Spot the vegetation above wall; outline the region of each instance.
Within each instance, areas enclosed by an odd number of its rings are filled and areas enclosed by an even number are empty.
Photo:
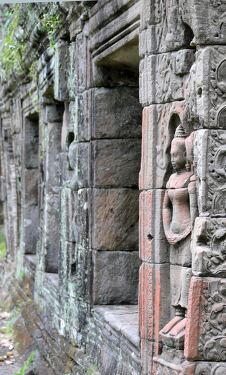
[[[2,40],[0,46],[0,78],[1,82],[7,82],[8,79],[14,76],[18,76],[20,77],[34,70],[33,61],[37,59],[42,51],[44,44],[46,48],[49,46],[54,48],[56,38],[59,32],[63,27],[65,28],[66,17],[65,10],[57,4],[52,3],[51,5],[41,4],[19,4],[11,6],[3,6],[0,11],[0,15],[3,22],[1,33],[2,35]]]

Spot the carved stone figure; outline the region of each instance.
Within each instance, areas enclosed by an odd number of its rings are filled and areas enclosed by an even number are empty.
[[[165,234],[170,246],[170,271],[171,293],[171,304],[174,308],[176,317],[164,327],[161,333],[169,346],[174,346],[175,343],[171,336],[170,331],[176,333],[180,332],[180,336],[177,339],[180,349],[183,345],[184,330],[186,322],[185,315],[187,307],[189,286],[191,275],[191,263],[190,236],[197,212],[197,206],[195,186],[195,178],[192,168],[192,134],[187,138],[183,126],[179,125],[176,130],[174,138],[171,144],[171,161],[174,171],[171,175],[167,183],[163,206],[163,222]],[[178,324],[178,330],[175,328]]]

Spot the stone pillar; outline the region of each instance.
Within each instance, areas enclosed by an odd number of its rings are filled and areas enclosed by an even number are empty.
[[[140,254],[142,261],[140,276],[140,307],[141,353],[144,374],[203,374],[222,374],[226,371],[224,351],[226,336],[224,321],[225,287],[225,240],[226,236],[225,183],[225,174],[224,165],[226,136],[225,129],[225,58],[226,30],[225,26],[226,5],[221,2],[208,1],[204,4],[196,0],[190,2],[176,1],[166,1],[144,0],[141,21],[140,50],[141,57],[140,70],[140,100],[144,107],[143,118],[142,163],[140,177],[140,187],[142,191],[140,198]],[[192,276],[189,286],[189,294],[188,305],[185,309],[185,319],[179,332],[179,326],[172,329],[173,310],[171,298],[176,289],[168,282],[172,277],[172,251],[163,231],[162,206],[168,180],[172,173],[169,161],[172,138],[180,123],[187,134],[193,133],[193,151],[190,156],[193,165],[198,206],[197,216],[192,228],[192,236],[189,245],[192,256],[191,270]],[[176,288],[181,279],[175,281]]]
[[[43,243],[45,251],[45,272],[57,273],[58,269],[60,246],[60,199],[61,177],[60,162],[61,140],[63,113],[63,106],[60,104],[54,104],[45,105],[44,112],[44,124],[45,152],[45,160],[42,159],[45,176],[43,183],[44,183],[44,212],[43,235]]]
[[[188,316],[185,345],[185,359],[196,362],[194,373],[222,374],[226,373],[225,354],[226,333],[224,321],[225,313],[225,292],[226,288],[225,253],[226,213],[225,204],[226,200],[225,189],[226,178],[224,165],[226,144],[225,101],[226,80],[225,76],[226,58],[226,30],[225,25],[226,5],[221,2],[208,2],[207,6],[201,7],[199,1],[193,1],[192,6],[187,4],[185,10],[185,19],[194,30],[196,46],[203,46],[197,48],[196,61],[193,82],[194,86],[193,99],[195,106],[190,104],[190,112],[198,118],[197,130],[195,131],[194,148],[194,161],[197,179],[197,188],[199,215],[195,222],[192,245],[192,278],[190,290]]]
[[[162,215],[166,184],[172,172],[170,160],[170,153],[171,143],[176,129],[180,123],[186,124],[186,129],[189,135],[192,129],[185,121],[185,93],[186,83],[194,58],[194,52],[190,47],[191,35],[189,27],[183,23],[180,12],[179,1],[166,1],[144,0],[141,18],[140,49],[140,100],[143,106],[142,143],[142,158],[140,176],[140,242],[140,255],[142,262],[140,270],[140,296],[139,300],[140,314],[141,356],[142,360],[143,374],[162,373],[165,359],[161,357],[163,343],[160,334],[161,329],[173,318],[173,310],[171,304],[173,267],[180,268],[177,263],[170,260],[170,252],[169,245],[164,232]],[[173,356],[182,356],[183,352],[176,352],[169,361],[173,363]],[[153,362],[153,358],[159,359],[157,367]],[[174,368],[166,370],[171,374]],[[181,362],[179,357],[177,362]]]
[[[141,108],[139,104],[137,87],[116,87],[110,88],[96,88],[91,91],[93,118],[91,122],[92,136],[91,144],[92,182],[92,214],[91,218],[92,232],[91,236],[92,240],[93,276],[93,303],[97,305],[110,304],[136,304],[137,300],[139,260],[138,255],[138,176],[140,165],[140,138]],[[102,82],[103,87],[105,82]]]

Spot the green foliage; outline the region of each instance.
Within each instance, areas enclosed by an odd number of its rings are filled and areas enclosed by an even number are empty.
[[[5,78],[13,72],[20,74],[23,72],[23,57],[25,50],[26,46],[22,39],[19,37],[20,31],[22,34],[22,30],[19,25],[21,14],[20,7],[18,3],[17,5],[13,6],[9,12],[7,21],[5,27],[7,30],[3,39],[1,46],[1,67],[0,72],[1,78]]]
[[[5,237],[3,233],[3,232],[0,231],[0,260],[3,260],[6,256],[6,244]]]
[[[32,352],[24,363],[24,364],[20,370],[17,372],[13,374],[15,375],[25,375],[26,371],[27,371],[34,361],[35,357],[35,352]]]
[[[30,69],[25,68],[24,58],[25,60],[28,45],[27,44],[31,34],[37,25],[39,30],[43,37],[48,36],[50,47],[54,48],[55,44],[55,38],[57,32],[63,24],[63,20],[62,15],[57,4],[52,4],[49,9],[42,5],[39,7],[32,4],[16,4],[7,9],[5,16],[6,21],[3,26],[1,24],[0,26],[3,32],[3,39],[0,45],[0,79],[5,80],[13,74],[22,75],[25,73],[29,74],[30,78],[36,79],[37,73],[34,71],[37,69],[37,65],[36,61],[31,64]],[[39,9],[39,14],[35,14],[35,7]]]
[[[95,375],[95,374],[97,370],[97,366],[95,365],[91,365],[87,370],[87,371],[86,375]]]
[[[19,280],[23,281],[22,280],[24,279],[25,275],[25,271],[21,270],[18,275]]]
[[[54,38],[57,31],[60,27],[62,25],[62,21],[61,14],[57,10],[56,6],[53,5],[51,9],[51,13],[45,13],[42,18],[41,21],[42,26],[44,31],[48,36],[50,43],[50,47],[54,48],[55,46],[55,38]]]
[[[36,60],[34,61],[33,62],[29,70],[29,75],[31,79],[35,81],[37,78],[37,65],[38,65]]]
[[[0,327],[0,333],[4,334],[10,337],[14,335],[13,334],[14,325],[20,314],[20,309],[18,308],[14,308],[12,312],[10,313],[10,317],[7,321],[7,322],[5,326]]]

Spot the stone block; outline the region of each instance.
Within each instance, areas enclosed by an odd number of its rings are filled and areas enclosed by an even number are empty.
[[[92,222],[92,248],[98,250],[138,250],[138,221],[139,215],[138,210],[139,192],[132,189],[94,189],[92,199],[93,203],[91,224]]]
[[[170,4],[166,1],[160,3],[158,0],[146,0],[142,3],[141,18],[141,32],[147,31],[147,35],[141,35],[149,48],[143,50],[144,53],[149,51],[153,53],[179,50],[184,47],[189,48],[191,40],[191,31],[187,25],[183,21],[181,15],[182,3],[179,6],[180,0],[173,0]],[[151,29],[151,37],[150,35],[150,31]]]
[[[226,277],[226,255],[225,251],[226,237],[226,219],[222,218],[210,218],[198,217],[195,222],[192,245],[192,254],[193,258],[192,263],[192,271],[195,276]]]
[[[89,78],[89,73],[88,69],[89,65],[89,61],[87,43],[87,37],[83,34],[85,33],[81,33],[77,35],[76,40],[75,49],[75,53],[74,55],[75,59],[73,62],[74,67],[75,65],[75,70],[73,73],[77,79],[76,86],[77,90],[75,90],[79,93],[80,93],[84,91],[88,88]]]
[[[197,52],[193,75],[190,78],[190,82],[188,86],[189,89],[185,93],[186,100],[191,101],[190,110],[193,115],[198,117],[202,127],[213,129],[213,128],[220,129],[226,129],[225,115],[226,111],[225,103],[226,89],[226,81],[225,77],[226,63],[225,56],[226,50],[226,46],[211,46],[202,48]],[[193,85],[194,91],[191,91]]]
[[[23,138],[24,139],[23,158],[23,163],[25,168],[30,169],[34,169],[38,168],[39,150],[39,124],[38,119],[32,120],[31,120],[27,118],[25,122]]]
[[[58,273],[58,267],[60,247],[60,229],[59,231],[60,223],[60,199],[59,195],[51,194],[46,194],[45,198],[44,221],[44,234],[43,232],[44,240],[44,246],[46,254],[45,258],[46,272],[54,273]]]
[[[101,140],[92,142],[93,180],[94,187],[136,187],[138,184],[138,178],[140,166],[140,155],[141,141],[134,139],[121,140],[116,139],[112,140]]]
[[[213,44],[218,45],[226,43],[226,29],[225,25],[226,5],[224,1],[219,1],[211,0],[205,3],[205,7],[199,0],[194,0],[187,2],[180,0],[180,4],[182,13],[183,21],[193,30],[194,36],[193,44],[202,45],[209,45]]]
[[[156,353],[158,353],[159,347],[159,332],[170,319],[170,293],[169,264],[159,265],[152,265],[147,263],[143,263],[140,268],[139,283],[139,303],[140,335],[141,339],[155,342],[156,346]]]
[[[62,238],[70,242],[76,242],[75,238],[75,234],[73,228],[73,224],[75,220],[75,216],[77,215],[77,211],[78,193],[64,186],[61,190],[61,230],[60,228]]]
[[[92,138],[96,139],[113,138],[137,138],[141,137],[141,117],[142,109],[139,100],[139,91],[137,88],[129,87],[118,87],[114,88],[99,88],[92,90],[93,102],[93,108],[94,114],[92,113],[93,118],[92,131]]]
[[[76,243],[67,241],[63,238],[61,238],[60,243],[59,264],[59,278],[60,282],[59,284],[61,287],[62,293],[66,293],[64,292],[68,290],[68,284],[71,277],[72,272],[74,277],[78,267],[77,250],[77,248]]]
[[[226,216],[226,208],[225,204],[226,190],[225,185],[226,181],[226,177],[224,165],[226,145],[226,130],[199,130],[195,132],[194,143],[194,160],[197,178],[197,191],[198,201],[199,215],[204,216]]]
[[[23,206],[38,205],[38,193],[39,177],[39,173],[38,169],[25,169],[21,172],[23,173],[23,178],[22,183],[24,188],[23,189],[22,194],[24,197],[23,202]]]
[[[90,208],[91,204],[90,199],[90,189],[80,189],[77,193],[77,202],[76,207],[75,214],[72,221],[72,238],[84,251],[85,252],[89,247],[90,224],[89,222],[90,212]]]
[[[36,252],[36,247],[38,239],[39,233],[39,215],[38,206],[36,205],[29,205],[31,206],[27,206],[23,207],[22,222],[23,227],[22,230],[21,236],[22,240],[22,245],[24,249],[25,254],[35,254]]]
[[[6,198],[6,187],[5,178],[4,176],[0,176],[0,202],[4,202]]]
[[[45,124],[52,123],[62,123],[63,111],[63,107],[60,102],[59,104],[55,105],[45,105],[43,117],[43,120]]]
[[[128,68],[126,71],[123,65],[120,68],[120,65],[116,68],[110,65],[106,66],[98,64],[93,61],[92,66],[92,76],[91,87],[105,87],[110,88],[121,87],[122,85],[126,87],[137,87],[137,83],[139,78],[138,74],[138,70],[133,69],[129,70]]]
[[[140,101],[142,105],[147,105],[159,103],[165,103],[183,99],[184,97],[184,89],[185,77],[189,70],[182,62],[178,52],[174,52],[172,53],[168,53],[146,56],[140,61],[140,76],[139,80],[140,96]],[[179,52],[182,56],[182,51]]]
[[[92,111],[91,94],[91,90],[87,90],[83,93],[78,95],[74,101],[69,102],[68,113],[67,125],[66,134],[66,147],[68,148],[70,144],[68,141],[69,140],[68,136],[69,132],[74,135],[74,140],[77,142],[90,141],[90,118]]]
[[[55,49],[55,54],[54,58],[55,62],[54,71],[54,98],[59,101],[66,101],[68,98],[68,89],[67,85],[68,79],[69,54],[69,50],[68,43],[61,40],[61,41],[56,44]]]
[[[48,123],[46,130],[46,187],[48,192],[57,193],[59,192],[60,186],[61,171],[60,170],[60,161],[61,141],[61,137],[62,123]]]
[[[162,207],[164,196],[165,190],[157,190],[145,191],[140,194],[139,207],[140,212],[139,216],[140,220],[139,224],[140,232],[140,257],[143,261],[151,263],[164,263],[169,261],[169,246],[166,241],[163,227],[162,218]]]
[[[187,359],[192,360],[217,361],[225,361],[225,345],[226,331],[225,327],[226,301],[226,284],[225,279],[215,278],[203,278],[193,277],[192,280],[190,289],[188,313],[187,316],[188,320],[186,328],[185,341],[185,355]]]
[[[74,172],[70,167],[68,158],[68,154],[67,152],[63,152],[59,154],[60,164],[60,169],[61,173],[60,178],[60,185],[63,186],[66,182],[71,180],[73,176]]]
[[[61,151],[66,152],[67,152],[71,142],[74,140],[74,127],[73,120],[74,122],[74,117],[76,117],[76,109],[77,109],[74,105],[75,101],[72,101],[72,102],[64,104],[64,110],[62,118],[61,139]]]
[[[69,162],[70,168],[74,170],[73,176],[71,180],[71,188],[75,190],[77,190],[81,188],[88,187],[90,184],[90,143],[86,142],[78,143],[74,141],[70,144],[68,155]]]
[[[137,303],[138,274],[140,263],[138,252],[124,252],[116,251],[112,252],[108,251],[93,251],[93,302],[98,305],[107,304],[118,304],[122,303],[135,304]]]
[[[154,373],[157,375],[161,375],[165,372],[169,375],[194,375],[195,373],[195,369],[196,365],[193,363],[187,361],[183,361],[183,358],[179,359],[178,356],[178,352],[172,353],[173,352],[168,352],[168,357],[166,353],[166,359],[160,357],[158,358],[154,358],[155,365],[154,366]]]
[[[195,368],[194,375],[211,374],[216,375],[224,375],[226,372],[226,364],[223,362],[213,362],[215,363],[207,362],[201,362],[197,364],[196,364]],[[193,374],[194,373],[190,374],[193,375]]]
[[[140,189],[150,189],[157,188],[159,189],[164,188],[171,172],[170,155],[170,146],[175,130],[175,125],[173,120],[176,113],[181,122],[183,121],[184,111],[184,101],[178,102],[170,103],[163,105],[152,105],[143,109],[142,130],[142,142],[141,163],[141,167],[139,181]]]
[[[84,248],[87,248],[88,244],[89,228],[89,217],[90,197],[90,193],[89,189],[81,189],[75,192],[69,188],[63,187],[61,191],[61,236],[66,240],[70,242],[74,242],[78,244]]]
[[[76,51],[77,53],[76,45],[76,41],[75,43],[74,41],[70,43],[68,47],[69,56],[68,67],[68,77],[67,86],[69,98],[70,101],[75,99],[77,95],[78,88],[77,85],[78,75],[75,62],[75,61],[77,61]]]
[[[177,52],[174,57],[175,61],[173,62],[175,63],[174,67],[174,71],[176,75],[183,75],[188,74],[195,60],[195,54],[194,50],[190,49],[185,49]]]
[[[90,114],[92,110],[91,99],[92,101],[92,93],[91,95],[92,90],[86,90],[85,92],[79,95],[78,94],[77,105],[77,115],[74,122],[74,129],[75,139],[79,141],[89,141],[91,136],[90,133],[90,128],[91,124],[90,119]]]

